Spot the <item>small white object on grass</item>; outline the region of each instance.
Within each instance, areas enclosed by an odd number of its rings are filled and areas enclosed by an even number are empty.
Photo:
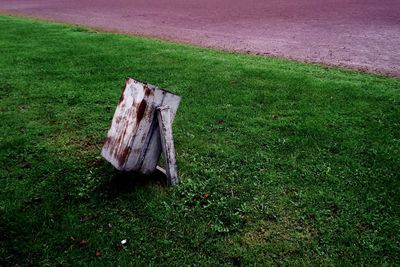
[[[127,243],[127,240],[125,239],[121,241],[121,244],[124,245]]]

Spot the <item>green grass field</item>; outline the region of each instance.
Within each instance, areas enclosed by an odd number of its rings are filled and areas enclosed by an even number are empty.
[[[244,266],[264,265],[393,265],[400,262],[400,80],[368,74],[257,56],[217,51],[138,37],[97,32],[80,27],[2,16],[0,22],[0,265],[76,266],[83,265],[101,266],[122,265],[205,266],[225,265]],[[182,183],[174,188],[166,188],[159,180],[118,174],[99,154],[122,88],[127,75],[170,90],[183,98],[173,126]],[[127,245],[117,245],[126,238]]]

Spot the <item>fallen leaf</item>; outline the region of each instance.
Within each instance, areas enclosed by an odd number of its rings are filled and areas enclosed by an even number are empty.
[[[76,240],[75,237],[71,236],[69,238],[71,241],[75,241]]]
[[[208,198],[209,196],[209,194],[207,193],[204,194],[203,193],[201,197],[204,199]]]
[[[98,257],[102,256],[101,251],[100,250],[96,250],[96,254],[95,252],[96,257]]]
[[[277,114],[273,114],[271,117],[273,118],[271,119],[277,119],[278,117],[278,115]]]
[[[87,240],[80,240],[78,244],[80,244],[78,245],[82,247],[88,245],[89,241]]]

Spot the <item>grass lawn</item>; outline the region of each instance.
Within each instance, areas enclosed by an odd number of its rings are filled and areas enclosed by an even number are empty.
[[[88,265],[99,266],[147,264],[168,266],[257,265],[350,265],[356,263],[366,265],[396,264],[400,262],[400,80],[368,74],[257,56],[217,51],[139,37],[97,32],[80,27],[2,16],[0,24],[0,265],[27,265],[54,266],[58,264],[70,266]],[[159,180],[118,174],[99,154],[123,85],[127,75],[170,90],[183,97],[174,125],[174,133],[182,183],[174,188],[165,188]],[[118,245],[125,238],[127,244]]]

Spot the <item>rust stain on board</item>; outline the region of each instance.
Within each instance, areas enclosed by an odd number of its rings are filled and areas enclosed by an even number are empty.
[[[121,152],[121,153],[115,155],[118,161],[119,166],[122,167],[124,164],[127,158],[131,148],[128,146],[124,148]]]
[[[120,134],[115,141],[114,146],[115,147],[113,153],[118,162],[119,166],[122,167],[125,162],[130,150],[130,147],[128,146],[124,148],[123,147],[124,143],[123,140],[124,140],[127,133],[127,127],[126,123],[123,127],[123,129]]]
[[[113,138],[110,136],[108,136],[105,141],[105,145],[103,146],[108,147],[111,145]]]
[[[137,108],[136,121],[136,125],[140,125],[139,124],[141,121],[143,117],[146,110],[147,105],[147,101],[143,99]]]
[[[151,89],[149,89],[147,85],[144,85],[145,95],[146,97],[150,95],[151,93]]]

